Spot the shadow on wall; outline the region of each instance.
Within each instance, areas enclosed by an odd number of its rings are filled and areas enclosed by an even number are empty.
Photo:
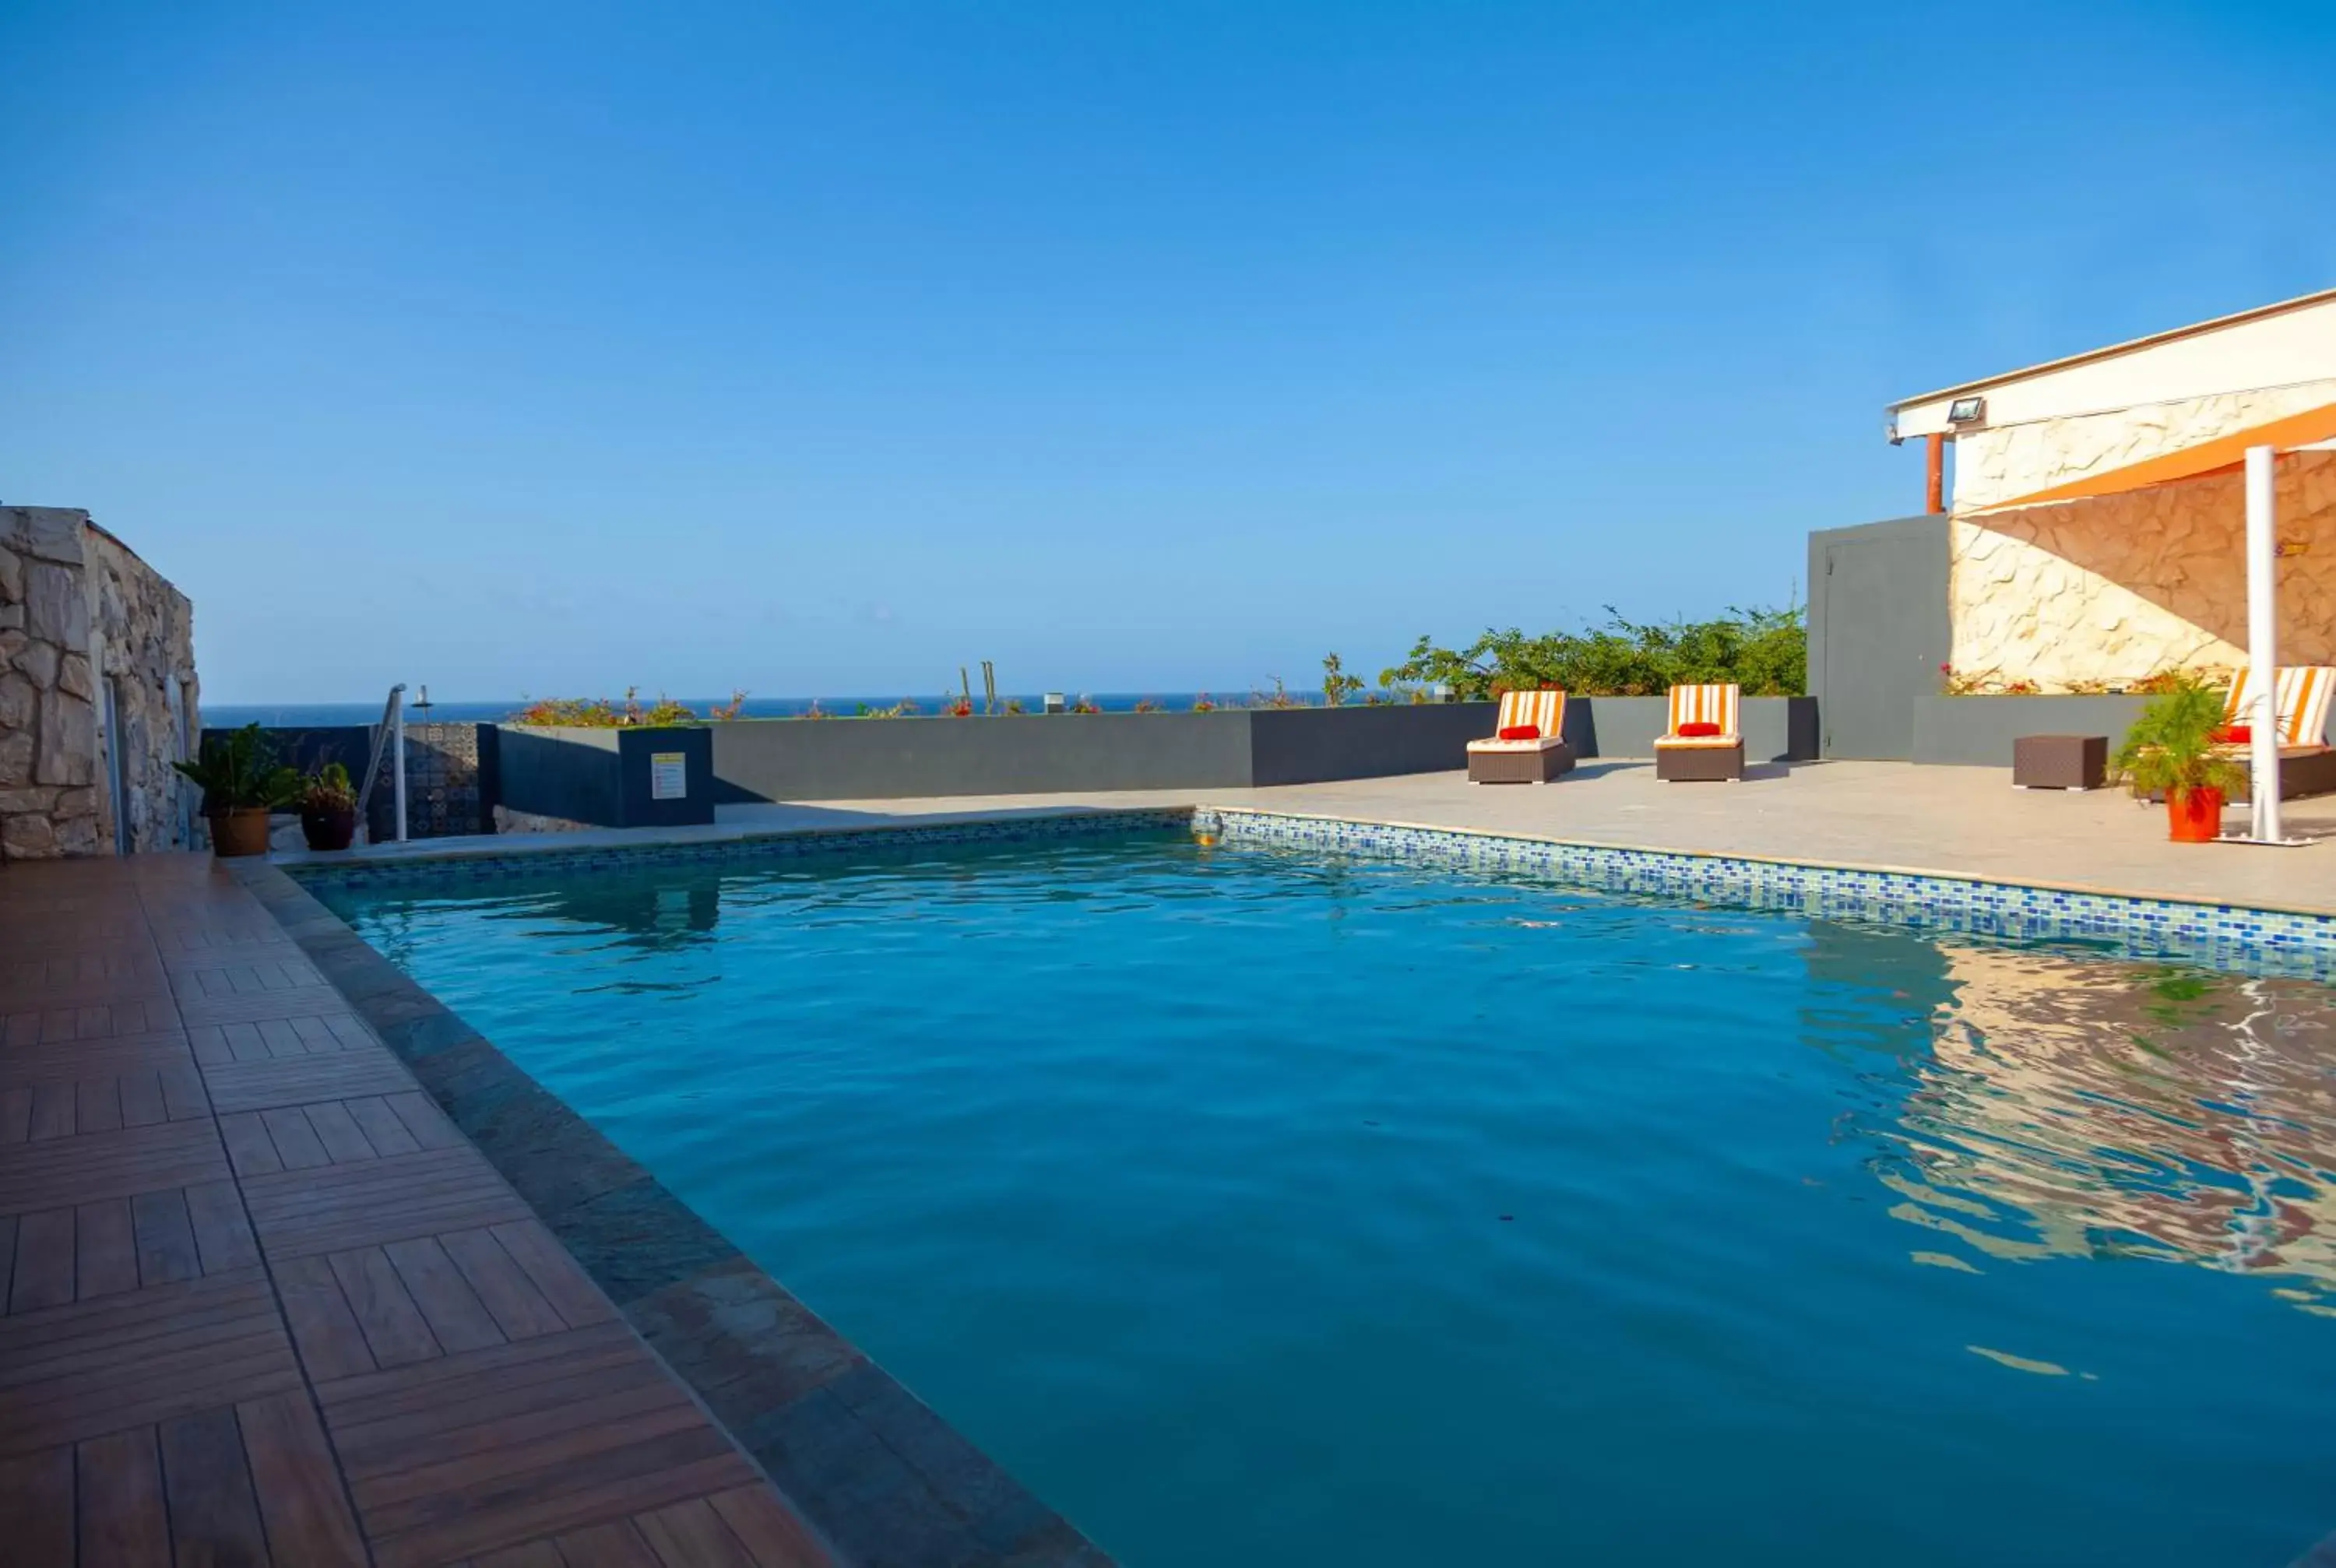
[[[703,825],[713,822],[715,793],[711,731],[705,727],[642,729],[501,726],[497,744],[500,804],[511,813],[608,827]]]
[[[1960,669],[2057,685],[2073,679],[2136,679],[2166,667],[2237,663],[2247,641],[2244,477],[2229,474],[2148,490],[1958,519],[1954,535],[1954,662]],[[2282,561],[2279,579],[2282,663],[2336,663],[2336,453],[2307,453],[2282,460],[2276,490],[2280,535],[2306,548]]]

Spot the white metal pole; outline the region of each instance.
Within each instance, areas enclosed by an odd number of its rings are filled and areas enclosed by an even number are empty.
[[[2267,445],[2248,448],[2245,457],[2246,551],[2250,686],[2253,696],[2253,712],[2244,716],[2252,728],[2252,836],[2260,842],[2273,843],[2281,841],[2279,735],[2277,708],[2275,449]]]
[[[396,842],[404,842],[408,837],[406,764],[405,759],[405,724],[401,686],[395,706],[394,738],[394,756],[395,832]]]

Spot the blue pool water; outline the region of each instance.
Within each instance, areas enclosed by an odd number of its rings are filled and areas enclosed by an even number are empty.
[[[1163,840],[843,854],[765,865],[667,865],[543,881],[327,887],[327,902],[1017,1475],[1130,1564],[1640,1563],[2279,1565],[2336,1526],[2336,1006],[2321,988],[1730,911],[1630,901],[1543,883]]]

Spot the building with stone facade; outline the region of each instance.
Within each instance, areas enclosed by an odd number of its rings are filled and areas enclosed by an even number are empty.
[[[1950,663],[1959,677],[1990,689],[2099,690],[2175,668],[2224,675],[2247,662],[2244,478],[2234,458],[2257,437],[2277,443],[2279,663],[2336,665],[2336,289],[1912,397],[1890,408],[1892,441],[1926,440],[1932,461],[1932,511],[1948,512]],[[1952,450],[1952,502],[1938,479]]]
[[[77,509],[0,505],[0,858],[24,860],[187,848],[192,841],[196,792],[170,770],[170,762],[187,755],[200,726],[190,602],[128,548]]]

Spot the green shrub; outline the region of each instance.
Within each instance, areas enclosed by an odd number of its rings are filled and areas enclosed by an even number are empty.
[[[1748,696],[1803,695],[1806,687],[1806,633],[1802,609],[1733,610],[1724,618],[1663,625],[1632,623],[1608,606],[1609,623],[1585,633],[1557,631],[1529,637],[1518,628],[1491,629],[1464,649],[1443,648],[1423,635],[1404,662],[1381,673],[1383,687],[1448,685],[1458,697],[1482,699],[1504,690],[1556,687],[1582,696],[1660,696],[1675,685],[1734,683]]]
[[[2209,787],[2231,795],[2247,788],[2249,770],[2217,748],[2214,736],[2223,728],[2225,701],[2223,694],[2195,677],[2179,679],[2151,699],[2126,737],[2111,765],[2116,777],[2130,784],[2136,794],[2168,794],[2179,796]]]

